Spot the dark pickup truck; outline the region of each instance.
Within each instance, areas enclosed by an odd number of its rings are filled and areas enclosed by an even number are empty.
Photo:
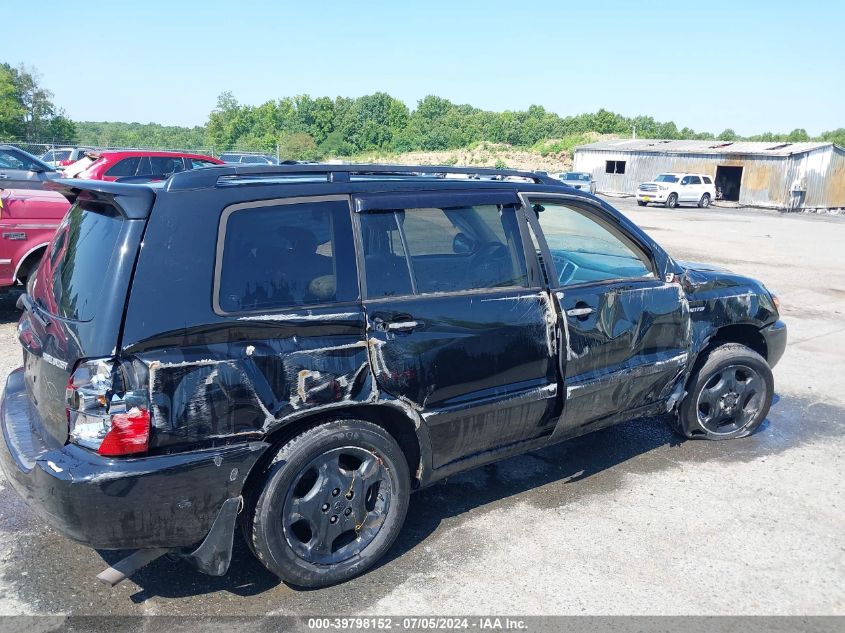
[[[0,413],[4,438],[0,460],[10,483],[47,522],[71,538],[96,548],[139,550],[105,575],[112,582],[164,552],[183,557],[208,574],[223,574],[228,569],[236,523],[261,563],[291,585],[317,587],[351,578],[376,563],[401,530],[411,491],[458,472],[639,416],[666,413],[677,432],[687,438],[726,439],[749,435],[763,422],[773,399],[772,369],[784,351],[787,330],[778,317],[778,301],[759,281],[699,265],[676,262],[640,229],[604,202],[540,174],[466,168],[353,165],[236,166],[183,171],[156,185],[61,180],[56,183],[73,203],[20,301],[23,366],[8,377]]]

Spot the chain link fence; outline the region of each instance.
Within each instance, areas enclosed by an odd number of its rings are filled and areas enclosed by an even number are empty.
[[[75,148],[83,148],[93,150],[131,150],[154,151],[166,151],[198,154],[216,157],[225,154],[234,154],[246,156],[280,158],[278,146],[269,151],[258,151],[253,148],[244,148],[216,149],[212,146],[208,147],[174,147],[152,146],[118,146],[111,144],[100,144],[86,145],[68,141],[49,140],[31,141],[9,140],[0,139],[0,145],[10,145],[18,148],[46,161],[61,160],[61,158],[52,158],[58,153]],[[262,162],[246,160],[242,162]],[[51,151],[52,155],[48,156]]]
[[[134,146],[119,146],[104,144],[86,145],[65,141],[32,141],[6,140],[0,139],[0,145],[8,145],[16,147],[36,157],[46,161],[63,160],[56,155],[74,148],[83,148],[93,150],[131,150],[154,151],[167,151],[198,154],[217,157],[213,147],[160,147],[148,146],[144,147]],[[248,152],[257,155],[259,152]]]

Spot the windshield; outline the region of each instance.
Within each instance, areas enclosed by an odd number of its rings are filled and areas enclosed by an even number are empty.
[[[563,174],[563,180],[567,180],[588,181],[590,180],[590,176],[586,173],[574,172],[568,172]]]
[[[657,176],[654,180],[656,182],[665,182],[674,183],[678,182],[678,177],[674,175],[670,174],[662,174]]]

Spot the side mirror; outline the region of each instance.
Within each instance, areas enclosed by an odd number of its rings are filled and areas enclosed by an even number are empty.
[[[476,242],[472,238],[461,232],[460,232],[454,236],[452,246],[453,252],[456,254],[468,254],[472,253],[476,250],[477,246]]]

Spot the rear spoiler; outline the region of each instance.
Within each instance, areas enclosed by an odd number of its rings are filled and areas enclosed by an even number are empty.
[[[44,185],[46,189],[55,190],[63,195],[73,204],[82,192],[89,193],[96,199],[104,199],[117,205],[128,219],[144,219],[148,216],[156,195],[154,189],[145,185],[82,179],[49,179]]]

